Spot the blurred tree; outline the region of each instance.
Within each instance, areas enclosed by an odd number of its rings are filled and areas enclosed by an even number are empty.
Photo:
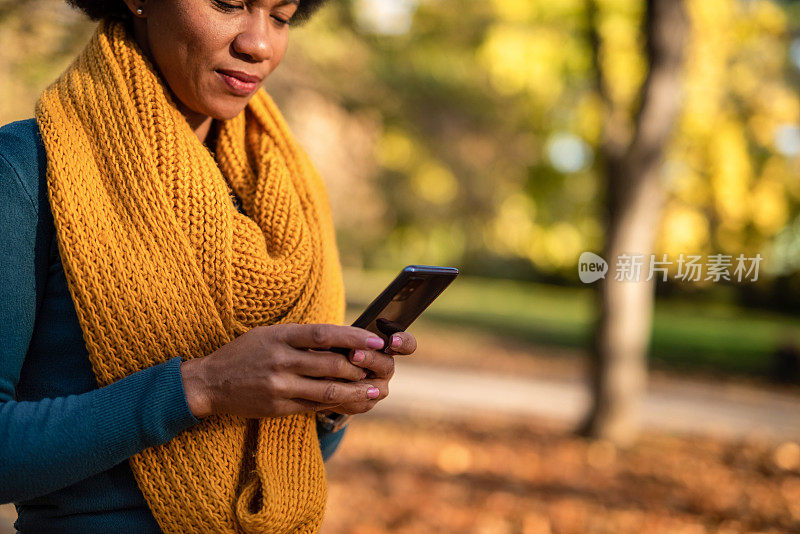
[[[621,255],[653,250],[664,194],[660,178],[660,167],[681,102],[681,74],[689,25],[683,2],[679,0],[647,0],[644,21],[648,67],[631,133],[626,125],[628,110],[620,105],[610,92],[602,57],[603,51],[598,28],[598,10],[595,1],[590,2],[588,26],[592,45],[597,88],[606,109],[600,154],[606,182],[606,226],[604,256],[612,264],[611,271],[598,285],[599,315],[593,339],[591,370],[592,408],[580,430],[587,435],[604,438],[620,444],[629,443],[638,432],[638,403],[646,383],[646,358],[654,294],[654,281],[642,276],[631,281],[615,279],[614,264]]]
[[[797,215],[800,195],[796,174],[800,169],[800,141],[791,141],[800,123],[800,99],[792,81],[792,70],[788,55],[793,22],[796,27],[800,20],[791,16],[791,4],[762,1],[709,0],[688,2],[687,6],[693,27],[686,73],[686,87],[683,110],[666,157],[664,180],[668,193],[657,250],[672,255],[683,253],[763,254],[764,276],[794,271],[800,266],[797,256],[792,254],[786,231]]]
[[[603,239],[601,159],[605,100],[596,88],[585,0],[493,0],[465,3],[454,0],[356,0],[331,3],[306,27],[293,28],[288,56],[266,83],[330,183],[344,261],[351,266],[390,267],[409,262],[458,264],[467,272],[501,276],[549,278],[576,284],[575,263],[581,251],[600,249]],[[666,190],[665,209],[654,252],[770,254],[764,263],[778,273],[791,273],[800,266],[796,235],[800,235],[800,184],[793,178],[800,169],[797,147],[800,101],[789,76],[798,74],[786,57],[792,30],[791,6],[770,0],[692,0],[686,4],[692,24],[684,106],[662,170]],[[43,86],[53,80],[87,38],[92,25],[59,0],[0,1],[0,123],[31,116],[33,102]],[[637,0],[598,0],[598,26],[608,93],[620,111],[634,109],[648,68],[639,33],[644,3]],[[617,122],[630,129],[632,113]]]

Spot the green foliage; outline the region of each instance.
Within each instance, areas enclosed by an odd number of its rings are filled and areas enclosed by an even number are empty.
[[[683,297],[657,301],[654,314],[650,352],[651,361],[658,366],[672,369],[717,372],[765,377],[770,376],[773,370],[773,354],[785,341],[800,334],[800,319],[763,311],[744,310],[730,303],[695,302]],[[583,348],[588,346],[594,314],[594,295],[590,288],[572,288],[518,281],[489,279],[462,276],[426,311],[422,321],[435,321],[470,327],[530,342],[534,344]],[[397,273],[390,271],[359,272],[347,271],[345,278],[349,303],[353,307],[351,315],[357,315]]]
[[[367,265],[382,266],[448,260],[470,266],[469,258],[489,256],[529,262],[539,273],[561,274],[573,280],[577,257],[583,250],[599,248],[601,189],[590,155],[596,151],[605,118],[595,89],[585,1],[505,0],[478,2],[421,1],[409,34],[377,37],[359,28],[353,5],[340,7],[301,38],[310,55],[321,32],[331,32],[350,44],[343,53],[357,57],[355,68],[342,70],[319,64],[322,79],[336,79],[336,98],[355,108],[368,107],[379,113],[384,132],[376,150],[381,169],[376,179],[387,200],[394,229],[360,251]],[[800,124],[800,105],[786,54],[792,29],[791,7],[771,1],[697,0],[688,2],[692,28],[685,78],[683,111],[662,172],[669,195],[656,253],[763,253],[766,275],[777,270],[772,238],[797,216],[800,188],[797,184],[798,159],[779,154],[774,139],[780,126]],[[605,0],[599,3],[600,64],[608,79],[611,99],[632,114],[647,67],[641,44],[642,3],[635,0]],[[550,157],[554,141],[562,134],[574,136],[590,147],[588,162],[570,171],[559,170]]]
[[[410,263],[443,263],[498,276],[520,273],[575,283],[575,264],[581,251],[598,249],[602,240],[602,186],[594,158],[605,118],[596,90],[585,0],[494,0],[479,2],[419,0],[409,31],[398,35],[374,34],[361,24],[363,1],[331,2],[308,25],[294,28],[287,58],[266,86],[282,104],[298,92],[312,91],[342,115],[359,118],[341,128],[360,130],[370,139],[369,161],[352,160],[371,206],[340,204],[336,214],[345,264],[387,268]],[[761,253],[764,257],[762,277],[797,271],[796,235],[800,198],[800,158],[779,153],[775,138],[781,127],[800,125],[799,75],[786,58],[790,39],[798,27],[798,5],[767,0],[687,0],[692,26],[681,115],[662,173],[669,194],[656,250],[642,253]],[[36,96],[59,72],[87,39],[92,26],[57,0],[0,3],[0,123],[31,116]],[[647,69],[641,32],[643,2],[636,0],[603,0],[598,2],[599,63],[608,78],[611,98],[631,115]],[[340,138],[318,136],[310,140],[338,153]],[[348,197],[353,183],[332,181],[332,196]]]

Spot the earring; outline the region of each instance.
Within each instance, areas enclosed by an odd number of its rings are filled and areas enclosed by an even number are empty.
[[[141,15],[143,14],[143,10],[140,6],[136,11],[137,15]]]

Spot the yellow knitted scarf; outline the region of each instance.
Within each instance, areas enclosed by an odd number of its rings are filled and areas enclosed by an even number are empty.
[[[343,324],[344,296],[340,264],[325,186],[291,133],[273,101],[262,88],[238,116],[221,124],[215,154],[210,153],[196,137],[151,63],[138,48],[124,22],[102,21],[85,49],[37,101],[36,116],[48,157],[47,182],[60,253],[95,375],[101,387],[178,355],[185,359],[206,356],[256,325],[293,322]],[[257,419],[223,415],[210,417],[166,443],[130,457],[131,469],[156,519],[165,533],[243,533],[316,532],[321,522],[326,498],[326,480],[312,415]],[[241,199],[248,217],[237,212],[229,195],[232,189]]]

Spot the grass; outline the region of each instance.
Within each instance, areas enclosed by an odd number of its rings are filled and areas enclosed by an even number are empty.
[[[690,371],[698,370],[764,376],[771,372],[771,354],[790,332],[796,339],[800,328],[800,319],[760,310],[749,310],[729,305],[669,300],[657,302],[653,321],[650,354],[651,361],[659,366]],[[541,284],[460,276],[425,313],[426,320],[472,327],[536,344],[578,348],[587,347],[594,315],[594,296],[589,288],[568,288]],[[345,271],[348,303],[356,316],[393,278],[396,272],[375,272]]]

